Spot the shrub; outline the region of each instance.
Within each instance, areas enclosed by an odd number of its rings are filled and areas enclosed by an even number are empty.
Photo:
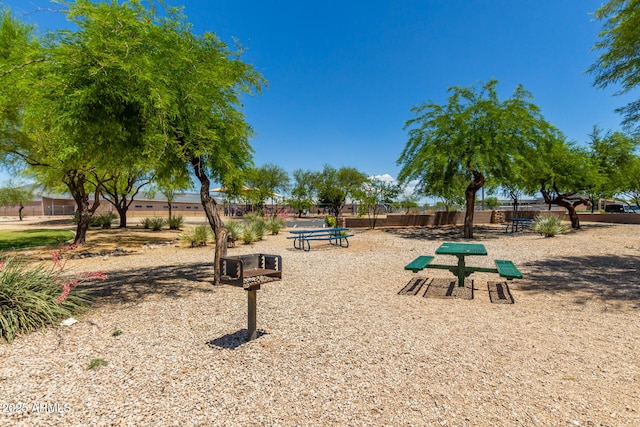
[[[182,228],[184,224],[184,218],[181,216],[177,216],[173,215],[168,221],[169,227],[169,229],[174,230],[178,230]]]
[[[266,227],[269,232],[274,235],[278,234],[280,230],[284,229],[286,226],[286,222],[283,218],[277,217],[271,217],[273,218],[269,218],[266,222]]]
[[[254,221],[248,224],[248,228],[251,228],[255,233],[257,240],[262,240],[267,231],[268,231],[266,222],[264,219],[260,218],[260,219]]]
[[[336,227],[337,221],[335,217],[331,216],[325,215],[324,220],[326,226],[330,228],[332,228]]]
[[[266,223],[263,217],[253,213],[252,214],[248,214],[243,217],[245,221],[245,229],[250,228],[255,236],[255,241],[263,239],[265,233],[267,232]]]
[[[151,227],[151,223],[152,219],[147,217],[148,218],[143,218],[140,223],[143,228],[146,229],[150,229]]]
[[[248,225],[243,228],[242,233],[242,239],[245,244],[250,244],[255,242],[259,239],[255,227],[251,226],[252,225]]]
[[[181,235],[181,240],[185,241],[190,243],[192,247],[202,246],[206,246],[208,240],[210,239],[211,233],[209,225],[200,225],[195,227],[189,232]]]
[[[111,228],[112,221],[118,216],[112,212],[106,213],[108,214],[93,215],[90,220],[90,226],[94,227]],[[79,221],[79,213],[80,212],[76,211],[73,216],[73,223],[77,225]]]
[[[553,237],[559,234],[564,234],[570,232],[571,230],[570,226],[566,223],[562,221],[559,217],[555,216],[547,216],[545,217],[538,217],[534,222],[531,227],[532,230],[542,234],[546,237]]]
[[[223,224],[228,231],[228,245],[233,246],[237,240],[241,240],[244,229],[244,224],[238,221],[228,221]]]
[[[263,217],[258,213],[254,212],[250,212],[243,215],[243,219],[248,223],[252,223],[259,220],[263,220]]]
[[[24,334],[56,323],[63,319],[83,311],[88,307],[88,300],[87,296],[73,289],[78,283],[78,279],[67,281],[60,280],[59,274],[62,268],[59,264],[59,256],[54,258],[59,269],[47,268],[43,265],[33,266],[25,266],[14,258],[8,258],[0,264],[0,337],[10,343],[17,334]]]
[[[163,218],[159,217],[153,217],[155,218],[151,218],[149,222],[149,226],[153,231],[157,231],[161,230],[164,225],[165,225],[167,221]]]
[[[117,218],[117,215],[111,212],[105,214],[95,215],[91,218],[91,226],[98,226],[104,229],[110,229],[113,221]]]

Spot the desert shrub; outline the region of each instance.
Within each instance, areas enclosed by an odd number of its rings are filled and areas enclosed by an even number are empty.
[[[59,270],[48,268],[42,264],[35,266],[27,266],[12,258],[8,258],[0,263],[0,338],[10,342],[19,334],[24,334],[56,323],[62,320],[85,310],[88,305],[88,300],[86,295],[76,291],[75,287],[79,280],[62,281],[59,276]]]
[[[544,217],[538,217],[531,226],[531,229],[534,231],[542,234],[546,237],[553,237],[559,234],[563,234],[567,233],[571,231],[571,227],[567,223],[562,221],[559,217],[555,216],[546,216]]]
[[[149,224],[149,228],[150,228],[154,231],[158,231],[162,229],[162,228],[166,223],[167,222],[165,218],[159,217],[154,217],[150,219]]]
[[[228,231],[228,240],[229,246],[233,246],[237,240],[240,240],[245,227],[243,223],[238,221],[228,221],[223,224]]]
[[[140,225],[145,229],[150,229],[151,227],[151,223],[152,219],[147,217],[145,217],[140,221]]]
[[[110,229],[113,222],[118,216],[112,212],[110,212],[105,214],[95,215],[91,218],[91,225],[100,227],[104,229]]]
[[[212,233],[209,225],[198,225],[188,232],[181,235],[181,240],[185,241],[190,243],[192,247],[202,246],[206,246],[206,245],[210,238]]]
[[[262,240],[267,232],[268,231],[265,219],[259,218],[248,224],[247,227],[252,229],[254,232],[256,236],[257,240]]]
[[[244,227],[242,231],[242,239],[245,244],[250,244],[255,242],[260,239],[259,238],[255,227],[251,226],[251,224],[246,224],[248,225]]]
[[[263,239],[264,235],[267,231],[266,223],[263,217],[254,213],[246,214],[243,218],[245,222],[245,229],[251,229],[256,238],[254,241]]]
[[[280,230],[284,229],[286,226],[286,222],[283,218],[277,217],[271,217],[273,218],[269,218],[266,222],[266,228],[271,234],[276,235],[278,234]]]
[[[243,215],[243,220],[247,222],[248,223],[252,223],[259,220],[263,220],[263,216],[256,212],[250,212]]]
[[[331,216],[325,215],[324,220],[326,226],[330,228],[332,228],[336,227],[337,221],[335,217]]]
[[[169,229],[174,230],[178,230],[182,228],[184,224],[184,218],[181,216],[177,216],[173,215],[168,221]]]

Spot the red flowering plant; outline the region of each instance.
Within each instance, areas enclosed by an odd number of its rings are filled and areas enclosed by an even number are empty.
[[[107,277],[102,271],[78,274],[73,277],[63,274],[65,265],[64,254],[73,249],[77,249],[78,245],[69,245],[51,253],[54,264],[53,268],[43,263],[36,265],[24,263],[14,257],[6,257],[0,261],[0,338],[10,342],[18,335],[55,324],[61,320],[72,316],[86,309],[89,302],[88,297],[83,293],[75,289],[79,284],[95,280],[103,280]]]
[[[75,244],[64,246],[58,251],[52,251],[51,254],[56,271],[54,277],[54,281],[62,287],[62,293],[54,300],[58,304],[62,303],[68,296],[72,288],[77,287],[79,283],[95,280],[103,280],[107,279],[106,274],[100,271],[95,272],[85,273],[72,279],[63,280],[60,276],[64,268],[64,262],[62,262],[63,254],[72,250],[78,249],[81,245]]]

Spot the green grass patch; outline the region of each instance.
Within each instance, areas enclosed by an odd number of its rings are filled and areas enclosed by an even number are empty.
[[[4,251],[41,246],[59,244],[70,240],[74,238],[74,234],[72,231],[64,230],[33,229],[35,230],[0,230],[0,251]]]
[[[106,366],[109,364],[106,360],[98,358],[96,358],[91,360],[87,367],[87,370],[90,370],[102,367],[102,366]]]

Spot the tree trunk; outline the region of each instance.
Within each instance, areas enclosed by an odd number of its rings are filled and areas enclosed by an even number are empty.
[[[556,197],[551,197],[549,192],[543,184],[540,190],[545,202],[549,204],[549,210],[551,210],[551,205],[554,204],[563,207],[567,210],[571,223],[571,227],[574,229],[580,229],[579,215],[574,207],[587,201],[584,199],[580,199],[574,202],[567,200],[574,195],[573,193],[569,194],[560,194],[557,189],[553,191]]]
[[[464,238],[469,239],[473,239],[473,225],[475,209],[475,200],[477,191],[484,186],[485,179],[482,173],[473,171],[473,181],[468,186],[465,191],[466,207],[464,226]]]
[[[22,214],[24,207],[21,203],[19,209],[19,220],[22,221],[23,219],[23,214]]]
[[[217,209],[217,204],[214,199],[210,196],[210,182],[203,167],[201,158],[192,158],[191,162],[196,176],[199,180],[201,184],[200,192],[201,202],[205,211],[208,221],[213,230],[216,242],[215,246],[214,263],[214,279],[213,284],[215,286],[220,284],[220,266],[219,259],[227,255],[227,247],[228,231],[225,227]]]
[[[119,217],[119,228],[127,228],[127,218],[128,206],[120,207],[122,206],[116,206],[116,209],[118,213]]]
[[[89,198],[86,192],[85,184],[87,182],[85,174],[76,170],[66,171],[63,181],[69,189],[71,194],[75,201],[78,209],[78,223],[76,229],[76,234],[74,240],[74,244],[84,244],[86,241],[86,234],[90,224],[91,218],[100,204],[99,200],[100,182],[96,186],[93,205],[89,207]]]
[[[89,228],[91,219],[91,214],[89,210],[88,201],[82,203],[82,206],[78,205],[78,222],[76,228],[76,232],[74,240],[74,244],[84,244],[86,241],[86,233]]]

